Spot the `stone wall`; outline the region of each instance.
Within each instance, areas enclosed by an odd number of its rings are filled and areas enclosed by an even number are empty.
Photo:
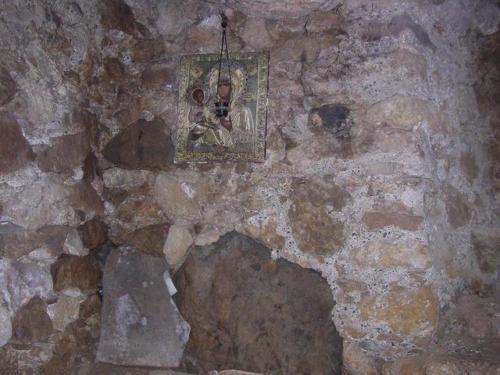
[[[273,249],[272,255],[318,271],[327,279],[336,303],[332,318],[345,343],[345,358],[360,351],[387,360],[426,349],[436,336],[440,316],[463,288],[488,294],[497,279],[498,221],[498,37],[499,7],[494,1],[453,0],[372,1],[296,0],[285,3],[269,1],[144,1],[138,0],[5,2],[1,2],[0,23],[0,122],[4,136],[0,139],[0,210],[1,218],[0,279],[5,281],[0,309],[2,359],[22,362],[27,369],[58,360],[60,342],[75,340],[74,325],[93,336],[99,315],[89,313],[82,319],[82,306],[95,296],[99,275],[93,283],[79,281],[87,268],[99,272],[92,252],[108,238],[115,244],[127,244],[153,255],[166,256],[173,271],[180,267],[191,245],[207,246],[234,229]],[[266,163],[173,164],[177,93],[176,68],[180,54],[216,52],[220,41],[219,12],[223,8],[230,21],[229,48],[233,51],[269,50],[270,62]],[[48,310],[45,331],[26,341],[30,350],[20,351],[11,327],[27,309]],[[76,280],[59,284],[51,275],[65,266]]]

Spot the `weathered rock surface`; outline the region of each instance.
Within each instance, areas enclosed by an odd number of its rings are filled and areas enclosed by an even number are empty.
[[[375,268],[402,267],[406,267],[412,269],[426,269],[430,267],[432,263],[428,248],[422,244],[414,243],[408,243],[397,245],[388,241],[375,241],[365,244],[363,247],[355,249],[349,255],[358,265],[366,265]]]
[[[132,366],[175,367],[179,365],[189,335],[190,327],[183,319],[168,292],[163,273],[167,272],[167,264],[164,260],[144,254],[131,247],[123,246],[112,251],[107,260],[103,278],[104,294],[104,299],[102,311],[102,328],[97,357],[99,361]]]
[[[92,255],[83,256],[68,255],[64,254],[50,267],[54,282],[54,290],[59,291],[69,288],[77,288],[83,291],[96,290],[101,278],[101,271],[98,263]]]
[[[7,103],[12,99],[16,92],[16,82],[12,78],[8,71],[2,67],[0,70],[0,106]]]
[[[139,367],[121,366],[114,365],[110,364],[100,363],[93,364],[87,364],[80,366],[78,371],[78,375],[123,375],[125,371],[126,375],[192,375],[195,373],[190,373],[181,371],[177,371],[164,369],[151,369]]]
[[[12,326],[10,314],[8,310],[8,309],[3,306],[0,306],[0,347],[4,346],[10,339],[12,335]]]
[[[2,137],[0,141],[0,270],[1,294],[10,317],[37,295],[53,309],[58,296],[57,330],[47,343],[20,346],[9,343],[0,349],[0,366],[8,374],[71,374],[85,353],[92,360],[98,330],[88,322],[98,321],[94,302],[83,311],[73,278],[54,296],[47,269],[64,251],[80,255],[92,248],[102,262],[111,244],[100,246],[105,238],[100,220],[108,224],[110,241],[135,245],[142,251],[163,256],[166,223],[187,223],[196,244],[208,245],[235,228],[273,249],[273,254],[322,273],[330,282],[337,302],[333,317],[341,334],[357,343],[346,347],[345,357],[362,375],[378,368],[380,358],[395,359],[416,347],[436,351],[427,345],[438,304],[443,315],[456,294],[471,286],[475,294],[489,295],[498,279],[498,240],[500,189],[500,58],[499,8],[495,1],[293,0],[282,2],[267,0],[173,0],[169,1],[109,0],[90,7],[74,1],[3,1],[0,23],[0,96]],[[172,141],[177,125],[177,57],[182,53],[219,52],[221,9],[229,16],[229,51],[270,50],[268,121],[266,163],[171,164]],[[449,340],[443,357],[410,359],[391,369],[393,373],[428,371],[488,373],[493,326],[490,303],[469,301],[453,326],[462,333]],[[470,322],[472,316],[482,317],[475,324]],[[243,96],[251,101],[251,90]]]
[[[272,260],[268,249],[245,236],[233,232],[224,236],[216,244],[203,247],[195,247],[174,278],[179,291],[176,297],[181,311],[191,325],[192,329],[187,351],[197,359],[201,367],[206,371],[217,369],[232,368],[265,373],[309,373],[326,374],[339,373],[341,341],[331,320],[331,312],[334,304],[328,284],[314,271],[306,270],[284,260]]]
[[[228,5],[245,13],[260,17],[277,18],[275,19],[287,18],[302,17],[313,11],[320,9],[331,8],[337,5],[335,0],[295,0],[286,4],[277,3],[270,0],[262,0],[249,2],[237,0],[229,0]]]
[[[21,129],[13,115],[5,112],[0,112],[0,127],[2,134],[0,145],[0,173],[10,173],[22,167],[34,159],[34,154],[31,147],[24,137]]]
[[[172,269],[177,269],[181,265],[185,258],[189,248],[193,243],[193,238],[190,231],[188,226],[184,225],[175,224],[169,228],[168,235],[163,248],[163,252],[168,263]]]
[[[166,131],[165,123],[161,119],[157,118],[152,121],[141,120],[127,127],[108,143],[103,151],[104,157],[114,163],[118,166],[127,169],[164,170],[168,170],[172,168],[173,158],[173,145],[169,135]]]
[[[323,257],[335,253],[344,242],[343,223],[329,215],[330,211],[340,211],[345,205],[350,195],[332,182],[334,181],[324,181],[318,182],[299,179],[294,179],[292,186],[291,198],[293,203],[288,213],[294,238],[297,242],[300,249],[305,252],[319,257]]]
[[[167,216],[172,219],[177,218],[192,220],[200,216],[200,209],[197,201],[195,197],[188,195],[189,190],[183,189],[183,185],[168,175],[164,174],[159,174],[156,179],[154,189],[154,196],[158,204]]]
[[[500,262],[500,238],[497,234],[474,231],[476,232],[472,232],[472,243],[474,251],[480,270],[486,273],[495,273]]]
[[[371,296],[365,296],[361,304],[361,316],[365,321],[371,319],[381,322],[387,322],[396,339],[402,340],[409,336],[414,338],[417,343],[424,345],[429,343],[437,327],[439,312],[439,302],[436,295],[430,287],[422,287],[416,290],[406,290],[405,288],[395,287],[385,295]]]
[[[79,214],[81,221],[89,220],[104,213],[104,207],[101,199],[97,192],[91,184],[85,181],[81,181],[72,187],[69,203]]]
[[[423,217],[413,213],[411,209],[400,203],[396,202],[392,202],[384,205],[380,205],[373,210],[366,213],[363,217],[364,222],[370,230],[374,230],[381,229],[388,226],[393,226],[398,227],[404,230],[413,231],[417,230],[419,226],[423,221]]]
[[[131,232],[128,232],[116,239],[120,243],[130,245],[147,254],[159,257],[164,257],[163,248],[166,238],[169,224],[166,223],[162,224],[154,224],[143,227]]]
[[[61,136],[51,140],[52,144],[53,145],[44,147],[44,149],[38,151],[37,156],[37,161],[41,170],[48,172],[60,172],[69,171],[81,165],[86,158],[90,150],[89,136],[85,133],[77,133],[79,134]]]
[[[8,258],[18,258],[28,254],[33,251],[39,250],[46,251],[52,257],[57,257],[62,253],[64,244],[69,228],[65,226],[46,226],[41,228],[35,232],[30,231],[9,222],[5,222],[0,225],[0,256]]]
[[[82,256],[88,255],[89,249],[84,247],[83,243],[78,231],[75,229],[73,229],[68,232],[66,239],[64,243],[63,248],[64,253],[71,255]]]
[[[83,362],[95,361],[95,350],[99,334],[99,325],[98,320],[88,321],[83,321],[79,319],[69,324],[62,333],[57,336],[54,341],[54,347],[53,354],[49,360],[44,362],[40,369],[37,370],[36,374],[45,375],[64,375],[76,373],[79,364]]]
[[[81,302],[86,298],[78,292],[68,291],[70,294],[63,294],[59,295],[57,302],[50,305],[48,309],[48,312],[52,320],[54,329],[62,332],[71,323],[77,320],[79,316],[79,311]]]
[[[6,199],[2,202],[3,210],[3,214],[10,218],[12,223],[33,231],[48,225],[71,225],[76,223],[77,219],[75,211],[69,204],[69,197],[71,193],[71,188],[63,184],[59,178],[52,176],[45,176],[15,190],[11,199]],[[34,206],[32,202],[38,202]],[[78,204],[79,208],[84,206]]]
[[[46,268],[32,263],[25,263],[18,261],[12,261],[4,259],[0,259],[0,284],[2,287],[0,290],[0,295],[8,307],[10,311],[15,312],[23,305],[29,302],[32,298],[37,296],[45,300],[49,299],[53,296],[52,285],[52,278]]]
[[[106,242],[107,238],[107,228],[104,222],[97,218],[88,221],[83,224],[78,228],[78,232],[82,241],[84,247],[91,249],[95,249],[100,245]]]
[[[356,375],[358,374],[375,375],[379,374],[379,367],[375,359],[370,357],[369,355],[354,342],[349,342],[344,345],[342,356],[343,364],[342,362],[343,373],[351,374]]]
[[[12,322],[13,328],[13,339],[23,343],[29,343],[43,341],[47,339],[52,332],[52,322],[47,312],[47,304],[38,297],[33,297],[28,303],[18,310]]]

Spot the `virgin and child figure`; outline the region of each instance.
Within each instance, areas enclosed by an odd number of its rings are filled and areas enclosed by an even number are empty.
[[[190,131],[189,140],[192,151],[203,152],[250,152],[253,144],[254,122],[251,110],[241,102],[241,96],[246,84],[242,70],[235,69],[230,79],[228,75],[223,75],[219,78],[213,68],[208,78],[208,85],[211,95],[201,87],[194,88],[191,93],[191,106],[189,115],[190,125]],[[226,111],[221,111],[220,105],[227,104]],[[217,99],[217,105],[215,100],[207,104],[209,97]]]

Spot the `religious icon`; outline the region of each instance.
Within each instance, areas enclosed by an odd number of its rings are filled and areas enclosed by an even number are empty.
[[[264,53],[232,53],[222,67],[218,55],[214,54],[182,56],[180,67],[179,102],[179,120],[177,132],[175,162],[198,162],[215,161],[238,160],[261,162],[265,160],[265,142],[268,70],[268,55]]]

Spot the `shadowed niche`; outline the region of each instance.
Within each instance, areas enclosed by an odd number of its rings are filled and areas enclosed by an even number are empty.
[[[193,249],[181,269],[177,272],[175,280],[178,287],[177,304],[183,316],[191,326],[191,334],[187,347],[188,354],[194,358],[203,371],[218,370],[232,368],[269,374],[340,374],[342,340],[336,330],[330,315],[334,305],[331,291],[326,281],[317,272],[306,269],[282,259],[276,261],[270,258],[270,249],[245,236],[232,231],[214,244]]]

